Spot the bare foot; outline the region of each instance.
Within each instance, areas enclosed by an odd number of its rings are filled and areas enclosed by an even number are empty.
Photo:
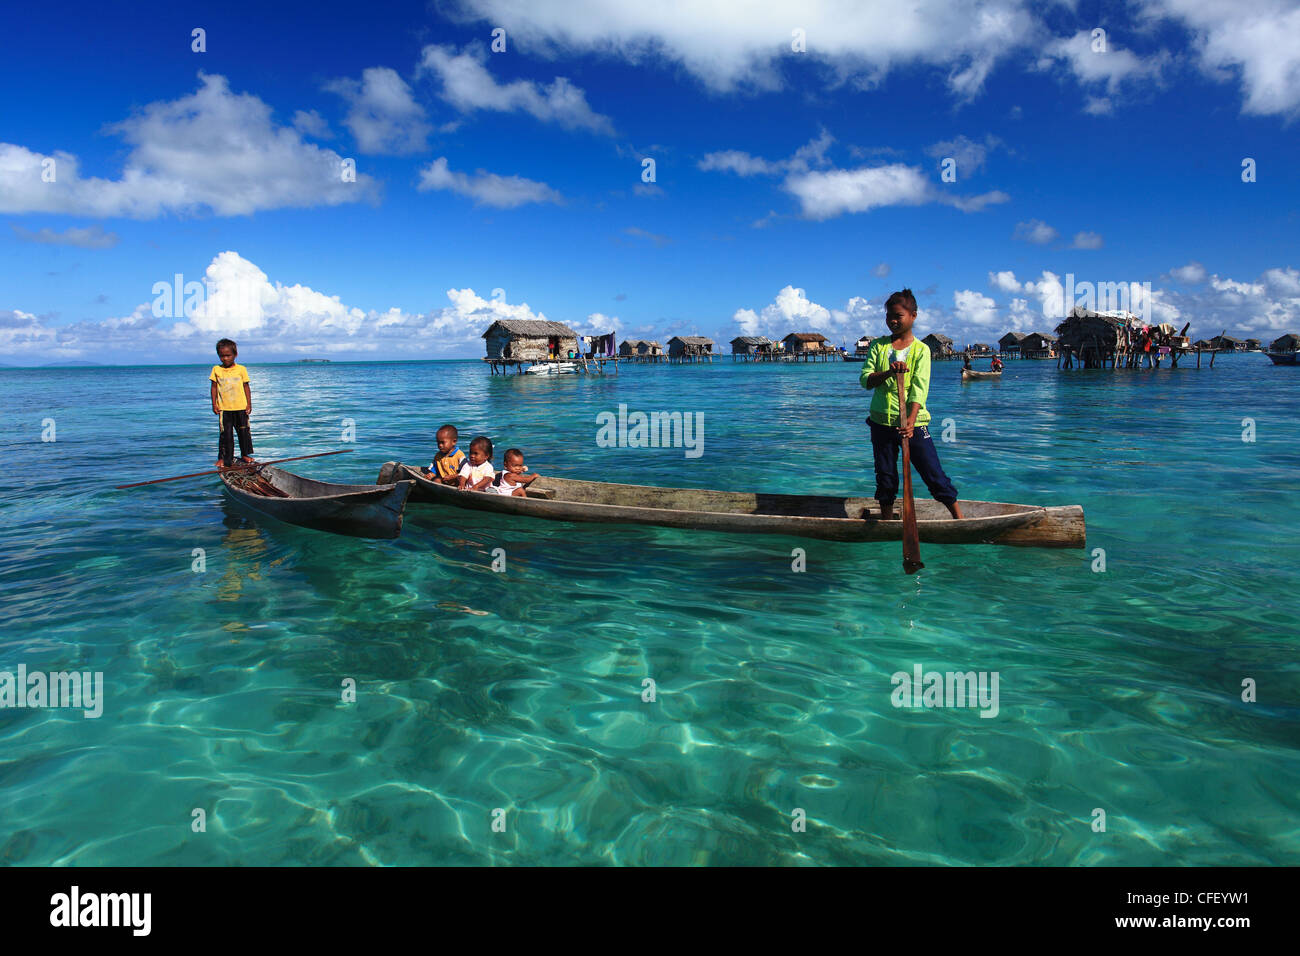
[[[960,508],[959,503],[954,502],[946,505],[952,517],[960,520],[965,518]]]

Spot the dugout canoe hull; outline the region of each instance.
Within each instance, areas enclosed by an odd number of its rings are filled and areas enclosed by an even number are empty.
[[[286,498],[257,494],[236,486],[229,475],[222,473],[221,479],[227,494],[237,502],[263,515],[301,527],[357,537],[383,539],[396,538],[400,534],[404,507],[415,486],[413,481],[405,480],[377,485],[359,485],[328,483],[302,477],[272,466],[262,466],[257,472],[277,489],[285,493]]]
[[[962,380],[966,381],[983,380],[987,379],[992,380],[1000,380],[1002,373],[1001,371],[977,371],[962,369]]]
[[[697,530],[784,535],[816,539],[862,542],[902,540],[902,520],[883,521],[878,518],[879,506],[873,498],[731,492],[593,482],[542,476],[531,485],[529,498],[463,491],[428,480],[418,469],[388,461],[380,471],[378,481],[414,480],[411,502],[561,521],[641,524]],[[1082,506],[1040,507],[996,502],[960,501],[966,520],[952,520],[942,503],[929,499],[916,499],[917,525],[922,542],[945,544],[995,544],[1025,547],[1082,548],[1086,541]]]

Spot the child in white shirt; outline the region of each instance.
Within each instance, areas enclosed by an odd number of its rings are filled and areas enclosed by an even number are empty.
[[[522,452],[516,448],[509,448],[503,456],[503,469],[485,491],[502,495],[526,497],[526,487],[540,476],[536,474],[525,475],[526,467]]]
[[[486,436],[477,436],[470,442],[468,458],[462,463],[458,476],[458,486],[459,490],[480,491],[488,490],[492,484],[495,477],[495,471],[491,463],[493,449],[491,441]]]

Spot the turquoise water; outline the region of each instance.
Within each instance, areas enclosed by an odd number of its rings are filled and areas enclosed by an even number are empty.
[[[69,709],[0,709],[0,861],[27,865],[536,864],[1300,864],[1300,669],[1296,655],[1300,374],[1248,355],[1220,357],[1214,370],[1057,372],[1054,362],[1009,362],[1003,382],[959,385],[957,364],[935,365],[934,437],[951,418],[956,438],[938,449],[963,498],[1085,506],[1088,550],[923,546],[924,572],[902,575],[900,548],[615,526],[535,523],[413,505],[399,541],[371,542],[297,529],[240,511],[209,477],[119,492],[112,485],[209,468],[217,445],[204,367],[0,371],[7,426],[0,435],[0,669],[102,671],[106,698],[98,720]],[[870,495],[873,485],[857,365],[755,366],[725,362],[709,367],[628,367],[610,377],[492,378],[479,362],[251,366],[256,448],[261,459],[350,447],[351,453],[288,466],[315,478],[371,481],[386,458],[426,463],[443,420],[524,449],[534,472],[636,483]],[[624,402],[631,410],[703,412],[705,451],[597,448],[595,416]],[[1000,710],[894,708],[890,675],[914,668],[999,673]],[[1242,702],[1242,679],[1257,681],[1258,703]],[[340,444],[344,418],[355,421],[356,444]],[[805,548],[807,571],[792,572],[793,548]],[[641,701],[645,677],[657,682],[657,700]],[[55,442],[41,442],[42,420],[54,419]],[[1245,417],[1255,420],[1256,441],[1241,441]],[[1092,830],[1094,808],[1106,811],[1106,832]],[[340,699],[346,679],[356,682],[356,703]],[[505,549],[506,571],[491,570],[495,548]]]

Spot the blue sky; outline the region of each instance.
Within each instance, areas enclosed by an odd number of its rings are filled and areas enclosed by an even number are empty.
[[[1295,166],[1300,94],[1300,3],[1158,0],[1115,3],[960,2],[633,4],[465,0],[427,5],[229,4],[136,4],[107,14],[99,5],[12,8],[0,70],[8,96],[0,126],[0,363],[208,361],[220,335],[237,337],[245,361],[481,356],[480,334],[495,317],[543,317],[631,338],[820,331],[837,344],[880,329],[884,296],[907,284],[922,302],[919,331],[944,331],[959,342],[994,339],[1009,329],[1048,331],[1059,321],[1064,280],[1152,284],[1149,314],[1208,338],[1222,330],[1269,339],[1300,328],[1300,175]],[[167,308],[154,288],[179,274],[203,295]],[[205,52],[193,51],[193,28],[205,30]],[[1244,159],[1255,161],[1255,182],[1242,182]],[[343,161],[355,161],[356,182],[343,182]],[[504,30],[505,52],[490,49],[496,28]],[[654,183],[643,182],[644,159],[654,159]]]

